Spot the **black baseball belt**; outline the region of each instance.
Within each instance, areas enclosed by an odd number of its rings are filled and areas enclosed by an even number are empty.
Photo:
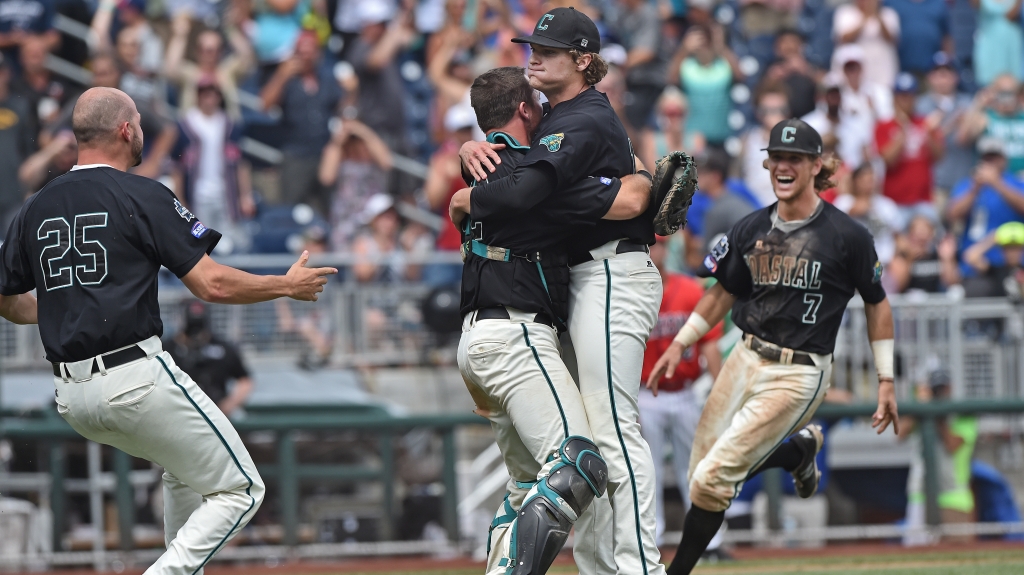
[[[147,353],[137,344],[120,350],[100,355],[105,369],[109,370],[134,361],[147,357]],[[65,377],[61,372],[61,362],[52,362],[53,374],[57,377]],[[94,375],[101,372],[100,366],[96,358],[93,358],[91,372]]]
[[[496,306],[479,309],[476,312],[475,320],[489,320],[493,319],[510,320],[511,317],[507,309],[503,306]],[[545,311],[535,314],[533,321],[555,329],[555,324]]]
[[[765,341],[750,334],[745,334],[744,339],[745,345],[752,351],[765,360],[772,361],[784,364],[795,364],[816,367],[816,364],[810,354],[803,352],[781,347]]]
[[[650,253],[648,244],[627,239],[624,239],[619,241],[615,251],[616,255],[626,253],[639,252]],[[575,254],[570,254],[568,264],[571,267],[576,265],[595,260],[594,256],[589,251]]]

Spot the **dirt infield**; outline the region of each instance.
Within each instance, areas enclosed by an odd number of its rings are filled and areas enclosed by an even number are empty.
[[[1024,543],[985,542],[968,545],[933,547],[905,548],[895,545],[872,544],[838,545],[816,549],[764,549],[744,548],[735,551],[736,561],[698,567],[694,575],[804,575],[813,574],[838,575],[1024,575]],[[465,559],[441,560],[422,558],[366,559],[330,562],[290,562],[273,565],[250,564],[245,566],[210,565],[204,571],[208,575],[482,575],[483,564]],[[563,553],[550,573],[562,575],[576,573],[570,553]],[[50,575],[83,575],[94,572],[90,570],[52,571]],[[142,569],[131,569],[119,575],[137,575]],[[671,561],[671,550],[666,550],[665,562]]]

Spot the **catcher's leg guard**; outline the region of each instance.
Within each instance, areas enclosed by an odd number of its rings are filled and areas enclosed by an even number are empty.
[[[573,436],[566,439],[560,447],[558,456],[562,460],[552,468],[550,474],[537,483],[528,495],[518,514],[510,545],[511,557],[511,575],[540,575],[546,573],[567,539],[572,525],[589,506],[595,498],[603,495],[607,486],[607,467],[594,443],[582,437]]]

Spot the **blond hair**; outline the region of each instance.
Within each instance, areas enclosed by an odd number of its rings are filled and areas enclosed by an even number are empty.
[[[584,78],[587,85],[592,86],[596,85],[607,75],[609,68],[607,63],[599,54],[591,52],[592,60],[590,64],[583,70]],[[579,59],[583,53],[574,48],[568,51],[574,63],[578,65]]]
[[[836,187],[837,183],[832,178],[838,171],[841,166],[840,160],[834,155],[831,154],[822,158],[823,165],[821,171],[815,176],[814,183],[815,191],[821,192]]]

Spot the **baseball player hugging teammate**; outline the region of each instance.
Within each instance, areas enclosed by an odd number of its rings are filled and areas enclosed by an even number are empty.
[[[642,215],[623,220],[602,219],[589,228],[573,230],[561,243],[566,251],[569,277],[568,326],[579,364],[579,394],[597,449],[607,466],[607,498],[598,499],[576,524],[575,558],[581,574],[606,573],[657,575],[664,571],[655,537],[654,466],[649,449],[639,430],[637,401],[645,343],[657,319],[662,292],[661,275],[648,257],[648,246],[654,243],[654,217],[660,202],[652,201]],[[596,53],[601,49],[597,27],[587,16],[571,8],[556,8],[541,16],[531,36],[512,40],[530,44],[529,85],[545,94],[549,101],[531,147],[507,176],[495,181],[494,163],[505,163],[487,143],[467,143],[460,152],[465,167],[476,180],[489,182],[457,192],[452,199],[453,221],[466,212],[476,221],[482,220],[485,234],[491,222],[509,219],[532,209],[544,215],[543,202],[560,198],[581,181],[592,179],[602,183],[635,171],[635,161],[627,134],[605,96],[592,87],[607,73],[607,66]],[[531,402],[529,424],[550,425],[538,406],[548,400],[538,394]],[[543,233],[554,235],[567,228],[562,222],[548,217],[551,224]],[[518,376],[517,370],[506,368],[505,373]]]
[[[570,529],[595,498],[604,495],[608,479],[606,463],[593,439],[582,399],[561,358],[558,337],[568,314],[569,276],[565,240],[578,225],[591,225],[602,218],[633,218],[646,208],[651,181],[637,174],[622,178],[587,178],[524,210],[502,211],[498,205],[484,201],[474,203],[472,218],[453,213],[453,221],[462,229],[464,264],[461,301],[464,324],[458,355],[458,365],[480,414],[490,420],[510,475],[508,493],[491,526],[488,543],[487,573],[544,574],[562,547]],[[542,109],[521,67],[491,69],[476,79],[471,88],[471,102],[488,142],[504,143],[497,172],[483,178],[480,185],[510,174],[529,154],[530,136],[540,121]]]
[[[705,404],[697,429],[689,467],[689,491],[692,504],[684,522],[684,535],[668,575],[689,574],[722,523],[724,513],[747,479],[766,468],[780,467],[792,473],[798,495],[807,498],[815,493],[820,475],[814,460],[822,444],[821,430],[812,424],[784,441],[810,420],[829,387],[835,342],[844,311],[855,290],[863,297],[869,337],[879,378],[878,407],[872,422],[880,434],[892,423],[898,432],[898,419],[893,380],[893,322],[891,309],[880,283],[882,270],[869,232],[845,214],[818,197],[816,192],[832,186],[833,164],[821,159],[821,136],[802,120],[783,120],[771,130],[766,163],[779,202],[746,216],[714,247],[704,261],[707,272],[719,281],[702,299],[652,371],[647,385],[655,390],[662,375],[672,375],[685,349],[697,342],[732,309],[733,322],[744,332],[743,345],[738,345],[726,361]]]

